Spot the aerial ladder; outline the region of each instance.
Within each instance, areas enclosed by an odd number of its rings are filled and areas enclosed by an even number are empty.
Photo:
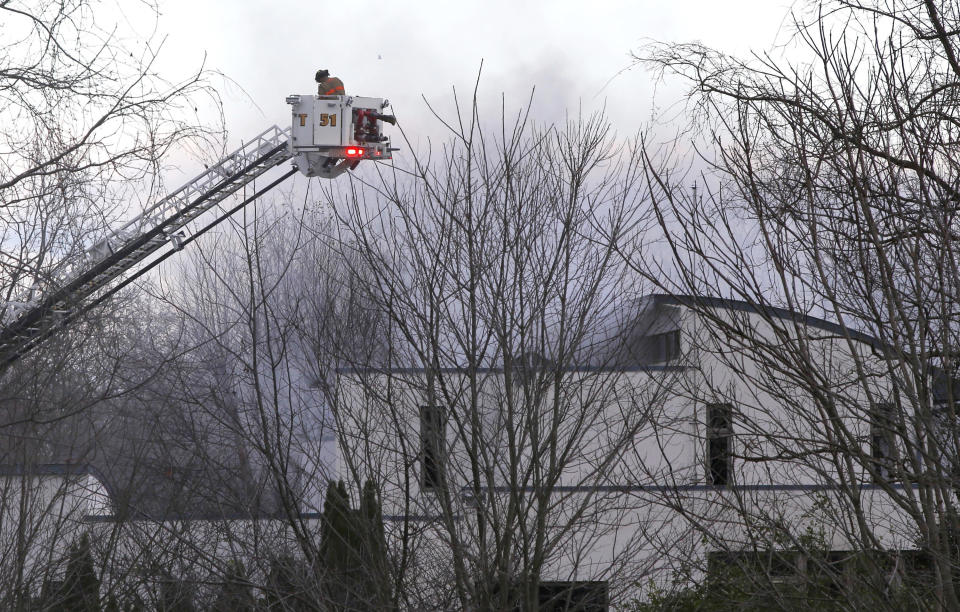
[[[389,137],[383,134],[383,123],[395,124],[395,117],[383,113],[390,103],[380,97],[292,95],[285,98],[292,111],[292,122],[289,128],[271,127],[209,167],[203,172],[150,207],[137,217],[86,248],[84,261],[64,263],[58,271],[58,283],[33,300],[9,305],[8,316],[0,333],[0,372],[58,331],[110,297],[248,204],[254,201],[299,171],[306,176],[332,179],[356,167],[363,160],[385,161],[393,157]],[[217,208],[219,204],[272,169],[290,160],[293,167],[228,210]]]

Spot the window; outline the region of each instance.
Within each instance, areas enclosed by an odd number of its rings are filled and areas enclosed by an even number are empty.
[[[838,609],[849,607],[850,591],[861,589],[876,577],[881,577],[886,588],[883,601],[891,603],[899,599],[888,599],[900,585],[910,588],[911,596],[923,601],[927,597],[934,597],[930,585],[936,582],[933,559],[929,552],[918,550],[819,550],[815,547],[805,551],[771,550],[708,552],[706,583],[710,592],[720,596],[735,592],[740,602],[777,601],[806,601],[810,609]],[[749,609],[761,609],[758,605]]]
[[[651,363],[657,363],[673,361],[679,356],[680,350],[680,331],[677,329],[668,332],[650,335],[644,338],[642,344],[645,357],[644,362]]]
[[[876,469],[874,481],[889,480],[891,476],[891,470],[895,460],[895,450],[894,443],[896,426],[895,415],[895,405],[890,403],[879,403],[873,405],[870,417],[870,434],[871,456]]]
[[[420,406],[420,432],[421,488],[425,490],[432,490],[441,487],[443,482],[442,463],[445,451],[446,425],[446,417],[444,408],[440,406]]]
[[[632,358],[642,365],[673,362],[680,357],[680,329],[674,329],[660,333],[648,333],[634,340],[634,344],[628,347]]]
[[[608,598],[608,586],[606,582],[600,581],[558,582],[540,582],[538,594],[540,612],[605,612],[609,609]]]
[[[715,403],[707,405],[707,475],[709,484],[723,486],[730,484],[732,473],[732,436],[733,405],[729,403]]]
[[[844,601],[844,579],[847,566],[852,570],[864,562],[864,558],[856,556],[864,554],[838,550],[801,552],[796,550],[769,549],[759,550],[707,552],[707,582],[719,593],[732,591],[761,600],[777,594],[791,598],[805,595],[823,603]]]
[[[754,580],[761,577],[773,584],[785,585],[798,582],[805,567],[805,560],[797,550],[759,550],[709,552],[707,557],[708,579],[716,581],[744,578]]]
[[[661,361],[669,362],[678,358],[680,353],[680,329],[654,336],[657,342],[657,351]]]

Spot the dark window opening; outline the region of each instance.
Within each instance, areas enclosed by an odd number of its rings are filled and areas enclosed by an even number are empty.
[[[606,582],[600,581],[584,581],[580,582],[540,582],[538,592],[539,608],[540,612],[606,612],[609,608],[608,586]]]
[[[755,551],[725,551],[708,553],[708,578],[725,575],[735,570],[741,573],[760,575],[766,576],[773,580],[781,580],[795,577],[801,564],[799,555],[796,551],[776,550],[759,550]]]
[[[798,570],[798,554],[790,551],[780,551],[771,554],[762,560],[766,565],[766,569],[769,576],[775,581],[787,581],[796,577]]]
[[[652,363],[665,362],[669,362],[678,358],[680,353],[680,330],[671,330],[673,331],[647,336],[643,343],[647,360]]]
[[[733,409],[732,404],[727,403],[707,404],[707,446],[708,478],[709,484],[723,486],[730,485],[733,467],[732,462],[733,456],[732,447],[733,429],[732,431]]]
[[[442,464],[445,451],[446,417],[444,408],[439,406],[420,406],[420,427],[421,487],[425,490],[433,490],[443,486],[443,475]]]
[[[888,403],[878,403],[873,406],[870,417],[870,436],[871,456],[876,470],[874,478],[875,481],[890,479],[895,456],[894,437],[896,424],[895,419],[895,405]]]
[[[837,609],[848,603],[851,590],[860,591],[866,588],[878,588],[885,593],[884,597],[897,597],[896,590],[906,587],[911,595],[923,600],[934,578],[932,558],[927,552],[916,550],[811,550],[807,551],[767,550],[707,552],[707,599],[712,601],[714,597],[723,599],[730,609],[741,609],[745,604],[772,597],[777,601],[797,598],[821,604],[816,609]],[[730,600],[731,595],[741,601]]]
[[[673,330],[661,333],[650,333],[634,338],[628,348],[630,359],[641,365],[667,363],[677,360],[680,356],[680,329]]]
[[[848,551],[832,550],[821,558],[810,558],[806,560],[807,573],[812,584],[818,587],[823,594],[831,600],[839,600],[845,595],[847,567],[855,567],[857,561],[855,553]]]

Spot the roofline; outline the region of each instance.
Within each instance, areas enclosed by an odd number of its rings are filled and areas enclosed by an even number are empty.
[[[743,300],[713,296],[703,296],[654,293],[639,298],[641,302],[645,300],[658,305],[672,305],[692,308],[697,306],[723,309],[761,315],[799,323],[867,344],[876,350],[884,350],[885,344],[873,336],[827,320],[780,307],[764,304],[751,303]],[[661,372],[686,370],[689,366],[675,365],[651,365],[626,367],[606,366],[568,366],[560,369],[564,372]],[[337,374],[377,373],[384,374],[414,374],[426,372],[427,368],[417,367],[383,368],[365,367],[345,367],[335,369]],[[486,374],[501,374],[505,370],[501,367],[483,367],[472,370],[465,367],[443,367],[432,371],[445,374],[465,374],[471,372]]]
[[[113,515],[85,515],[82,520],[87,523],[150,523],[154,524],[167,523],[241,521],[284,521],[297,520],[318,521],[323,519],[323,512],[306,512],[295,514],[291,516],[284,513],[208,513],[179,513],[120,517]],[[395,522],[405,520],[420,522],[436,522],[442,519],[442,515],[395,515],[387,514],[382,516],[383,521]],[[454,515],[454,520],[460,520],[460,515]]]
[[[659,305],[676,305],[691,308],[697,305],[775,317],[789,321],[802,323],[806,326],[817,328],[845,337],[865,343],[878,350],[884,348],[884,343],[870,335],[830,321],[783,308],[765,304],[757,304],[737,299],[712,296],[704,296],[661,294],[651,294],[640,299],[648,299]]]
[[[117,497],[116,490],[100,469],[89,463],[45,463],[43,464],[0,464],[0,477],[5,476],[92,476],[97,479],[107,492],[112,503],[116,503]]]
[[[674,364],[667,364],[663,365],[650,365],[623,367],[609,366],[567,366],[559,369],[563,372],[569,373],[584,372],[609,372],[614,373],[625,372],[677,372],[687,370],[690,366]],[[429,368],[416,367],[381,368],[369,367],[347,367],[335,369],[337,374],[361,374],[366,373],[389,374],[417,374],[426,372]],[[443,367],[428,370],[443,374],[467,374],[471,373],[488,374],[504,374],[504,367],[480,367],[472,369],[465,367]],[[546,366],[526,369],[550,371],[552,367]],[[516,369],[523,369],[519,365]]]

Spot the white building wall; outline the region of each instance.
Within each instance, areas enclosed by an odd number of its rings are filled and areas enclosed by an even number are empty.
[[[764,541],[772,533],[815,534],[831,549],[864,548],[850,537],[867,530],[885,548],[913,548],[916,540],[911,517],[863,474],[837,469],[840,443],[857,445],[869,457],[870,403],[889,399],[890,387],[879,358],[863,342],[850,342],[824,330],[786,325],[780,338],[760,315],[718,308],[721,323],[749,330],[772,343],[761,353],[722,340],[716,324],[681,312],[683,357],[670,363],[648,368],[609,370],[588,368],[566,371],[559,386],[546,386],[526,397],[540,371],[527,370],[528,381],[507,381],[503,371],[445,371],[429,381],[423,371],[359,372],[341,374],[334,411],[338,440],[337,473],[357,490],[368,477],[380,485],[388,537],[393,554],[409,554],[408,580],[441,594],[452,582],[451,546],[478,549],[476,506],[481,505],[491,521],[536,531],[536,521],[544,520],[550,554],[540,577],[545,580],[608,580],[614,603],[639,595],[638,585],[670,583],[676,576],[696,577],[711,550],[791,545],[787,540]],[[63,477],[34,476],[0,478],[0,565],[26,550],[46,551],[44,559],[31,558],[26,569],[52,561],[84,530],[93,530],[99,541],[116,545],[117,567],[181,559],[201,564],[181,571],[199,573],[228,558],[256,559],[270,551],[298,547],[284,521],[84,522],[86,515],[111,515],[106,490],[90,475]],[[446,432],[448,498],[421,488],[420,406],[443,405],[450,411]],[[733,483],[727,488],[707,484],[706,406],[717,401],[735,405]],[[765,367],[789,356],[778,348],[800,336],[806,341],[808,359],[831,376],[821,381],[795,380],[787,368]],[[530,437],[533,423],[557,439],[556,451],[535,456]],[[849,437],[819,454],[796,454],[827,440],[825,421]],[[827,409],[810,399],[816,386],[830,386],[837,401]],[[852,529],[843,523],[853,502],[862,508],[863,525]],[[511,524],[507,515],[512,496],[524,518]],[[553,461],[560,461],[553,478],[543,472]],[[312,520],[308,531],[317,538],[320,526]],[[30,525],[30,543],[23,543],[25,525]],[[856,369],[850,351],[861,351]]]
[[[567,372],[558,403],[550,391],[538,398],[544,420],[565,409],[569,422],[559,429],[562,440],[574,442],[573,456],[557,479],[551,497],[555,505],[547,520],[560,543],[544,579],[581,580],[647,577],[662,585],[690,570],[690,559],[702,559],[708,550],[757,547],[759,538],[787,525],[794,534],[815,534],[825,546],[841,550],[864,547],[849,539],[861,529],[869,531],[884,548],[912,548],[915,542],[910,517],[862,473],[848,470],[840,447],[851,444],[869,458],[870,404],[890,397],[890,383],[881,360],[866,343],[838,336],[836,332],[774,319],[778,332],[760,314],[716,308],[721,324],[752,332],[766,346],[761,352],[724,340],[717,323],[682,312],[683,359],[673,363],[684,368]],[[465,441],[476,426],[483,431],[481,449],[490,456],[508,451],[508,421],[504,416],[510,405],[501,371],[482,372],[476,385],[464,373],[446,372],[430,385],[421,371],[345,375],[341,381],[342,402],[338,415],[346,463],[379,478],[384,490],[385,512],[399,516],[438,517],[442,512],[434,494],[419,490],[419,406],[438,402],[454,412],[447,434],[451,491],[469,487],[472,477]],[[729,487],[711,487],[706,480],[706,405],[715,402],[731,402],[735,407],[733,484]],[[783,350],[800,338],[814,371],[827,373],[822,380],[798,380],[785,363],[795,352]],[[524,483],[495,468],[481,479],[484,489],[492,482],[502,497]],[[454,496],[455,514],[464,517],[460,531],[469,532],[470,500]],[[852,502],[861,507],[865,524],[853,529],[842,523]],[[842,400],[828,405],[810,400],[818,385]],[[830,442],[823,425],[825,418],[848,437]],[[522,466],[533,460],[529,448],[519,444]],[[596,514],[584,513],[587,498],[596,500]],[[463,415],[476,412],[476,423],[462,423]],[[630,584],[610,592],[630,596]],[[616,447],[617,461],[603,463]]]
[[[108,513],[112,511],[107,490],[95,476],[87,473],[76,473],[67,466],[61,474],[40,472],[22,469],[19,474],[0,476],[0,585],[18,585],[21,590],[39,592],[44,582],[57,577],[68,549],[84,532],[86,518],[91,515]]]

